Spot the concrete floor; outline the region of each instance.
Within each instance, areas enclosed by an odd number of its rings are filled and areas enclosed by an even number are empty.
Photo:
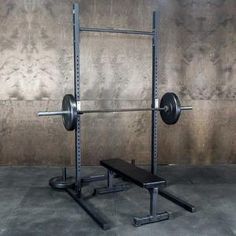
[[[163,236],[168,235],[177,235],[181,236],[194,235],[210,235],[214,236],[221,235],[236,235],[236,165],[222,166],[198,167],[182,166],[163,166],[159,167],[159,175],[168,179],[169,185],[168,190],[189,201],[197,207],[197,213],[190,213],[159,196],[160,210],[172,212],[172,217],[170,220],[143,226],[137,228],[132,225],[132,217],[146,215],[149,205],[149,194],[144,190],[134,186],[127,191],[114,194],[105,195],[101,195],[89,200],[111,220],[113,229],[103,232],[93,221],[66,193],[54,191],[48,186],[48,178],[60,174],[60,168],[36,167],[0,167],[0,235],[83,235],[159,235]],[[103,173],[103,169],[100,167],[83,167],[83,174]],[[91,192],[92,188],[86,187],[85,192]],[[100,182],[95,184],[101,186],[105,184]]]

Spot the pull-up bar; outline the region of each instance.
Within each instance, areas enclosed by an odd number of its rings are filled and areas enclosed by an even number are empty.
[[[141,35],[145,35],[152,36],[153,34],[153,32],[145,31],[128,30],[115,29],[111,28],[94,28],[80,27],[80,31],[89,32],[97,32],[112,33],[129,34]]]

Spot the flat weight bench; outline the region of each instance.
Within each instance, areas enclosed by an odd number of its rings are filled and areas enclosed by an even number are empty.
[[[143,169],[139,168],[134,165],[124,161],[120,159],[110,159],[108,160],[103,160],[99,163],[104,167],[108,169],[107,182],[107,187],[102,189],[99,193],[108,193],[121,191],[125,189],[123,186],[114,186],[112,182],[113,174],[114,172],[119,176],[124,178],[132,182],[138,186],[144,188],[148,190],[150,194],[150,215],[143,217],[134,217],[134,226],[140,226],[145,224],[157,222],[169,219],[169,212],[164,212],[158,213],[157,211],[158,205],[157,201],[158,193],[158,187],[166,184],[166,181],[162,178],[158,176],[154,175],[147,171]]]

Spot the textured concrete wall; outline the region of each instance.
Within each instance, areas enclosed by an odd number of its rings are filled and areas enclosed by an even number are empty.
[[[160,95],[168,91],[174,91],[179,95],[183,104],[193,105],[194,110],[183,114],[178,124],[170,127],[159,121],[159,159],[161,163],[189,163],[193,164],[228,163],[236,163],[236,72],[236,22],[235,18],[236,0],[161,0],[157,1],[141,0],[80,0],[81,24],[85,26],[127,28],[141,30],[151,30],[152,11],[158,7],[161,13],[160,80]],[[0,164],[73,164],[73,132],[65,132],[60,118],[38,118],[35,113],[40,110],[51,110],[60,109],[61,100],[64,94],[73,92],[73,60],[71,11],[72,1],[64,0],[0,0],[0,7],[0,135]],[[81,71],[82,107],[94,108],[150,106],[151,76],[151,43],[149,38],[144,36],[111,35],[92,33],[84,33],[81,37]],[[101,158],[121,157],[128,160],[135,159],[140,163],[147,164],[150,158],[150,113],[145,113],[124,114],[91,114],[82,117],[82,151],[84,164],[97,164]]]

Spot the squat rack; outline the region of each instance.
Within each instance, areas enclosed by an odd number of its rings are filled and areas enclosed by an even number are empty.
[[[158,49],[159,33],[159,15],[157,11],[154,11],[153,13],[152,32],[147,31],[125,30],[118,29],[104,28],[94,28],[80,27],[79,10],[79,6],[76,2],[73,5],[73,35],[74,57],[74,92],[76,101],[79,108],[80,106],[80,32],[98,32],[107,33],[130,34],[148,36],[152,36],[152,102],[151,107],[155,109],[152,112],[152,122],[151,145],[151,173],[156,175],[157,167],[157,160],[158,156],[157,149],[157,134],[158,130],[157,129],[158,111],[155,110],[158,106],[158,96],[159,64],[159,59],[158,55],[159,53]],[[77,193],[81,192],[81,153],[80,130],[80,116],[78,116],[77,123],[75,130],[75,141],[76,145],[75,150],[75,184]]]
[[[89,182],[103,180],[107,178],[107,176],[103,175],[81,177],[81,145],[80,114],[98,112],[112,112],[141,111],[148,110],[152,112],[152,117],[151,121],[152,125],[151,140],[151,174],[156,175],[157,173],[157,162],[158,156],[157,135],[158,131],[157,127],[158,117],[158,111],[166,110],[165,106],[159,108],[158,93],[159,67],[159,14],[157,11],[153,11],[152,31],[123,30],[119,29],[103,28],[92,28],[80,27],[79,10],[79,5],[76,3],[73,4],[73,38],[74,58],[74,96],[75,102],[70,105],[69,103],[69,114],[67,109],[59,112],[39,112],[38,115],[61,115],[66,114],[68,115],[65,120],[69,119],[70,124],[71,122],[71,117],[76,118],[75,131],[75,181],[71,178],[66,179],[66,168],[62,175],[62,179],[59,177],[52,178],[49,182],[52,187],[54,187],[53,181],[59,180],[58,188],[60,188],[60,181],[67,181],[67,180],[73,184],[74,188],[63,188],[103,229],[108,229],[109,227],[108,221],[87,201],[85,201],[81,190],[84,183]],[[98,32],[107,33],[130,34],[148,36],[152,36],[152,93],[151,97],[152,99],[151,108],[126,109],[90,110],[81,111],[80,106],[80,32]],[[159,189],[158,193],[169,200],[191,212],[195,212],[195,207],[187,202],[169,193],[163,189]],[[151,215],[149,221],[154,222],[153,217],[157,219],[160,215],[153,214],[152,211],[156,211],[156,202],[151,200]],[[192,107],[180,107],[180,104],[177,104],[179,110],[190,110]],[[65,128],[68,130],[74,130],[69,127],[64,123]],[[152,199],[156,198],[157,192],[154,195],[150,194]],[[64,98],[69,99],[72,95],[65,95]],[[141,219],[143,223],[146,219]],[[109,173],[108,175],[108,182],[109,182]]]

